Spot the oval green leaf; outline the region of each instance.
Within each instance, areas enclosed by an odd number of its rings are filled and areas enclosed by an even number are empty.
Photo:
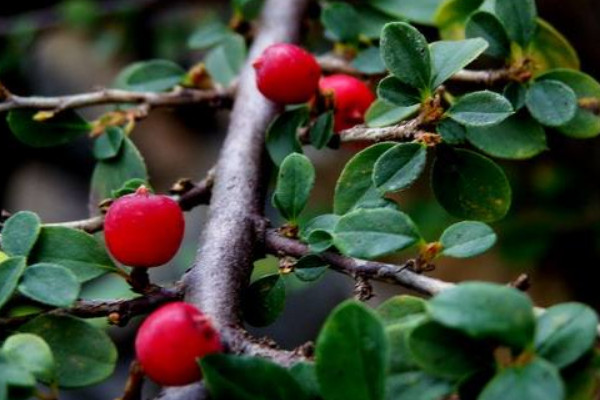
[[[389,76],[380,81],[377,88],[377,93],[379,97],[387,102],[395,105],[396,106],[406,108],[421,104],[421,96],[418,90],[402,82],[401,80],[394,76]]]
[[[372,179],[377,189],[385,193],[398,191],[406,188],[416,181],[423,171],[425,167],[427,155],[427,147],[418,143],[403,143],[395,146],[384,153],[377,161],[374,166]]]
[[[10,335],[2,346],[2,352],[8,359],[17,364],[32,374],[38,379],[44,382],[51,382],[55,372],[55,362],[50,348],[46,342],[40,337],[36,335],[24,333]]]
[[[525,102],[527,107],[531,114],[537,121],[546,126],[555,127],[566,124],[574,118],[577,111],[578,104],[575,92],[568,86],[560,81],[550,80],[543,80],[534,82],[527,92]]]
[[[333,111],[331,110],[319,116],[316,120],[314,124],[310,129],[309,135],[311,144],[317,149],[321,149],[325,147],[329,142],[333,136],[334,133],[333,128],[334,124],[334,120]]]
[[[387,14],[395,17],[399,19],[407,19],[413,22],[426,25],[433,25],[435,12],[443,1],[444,0],[429,0],[409,1],[387,0],[370,0],[367,4]]]
[[[280,167],[275,191],[273,197],[273,204],[285,219],[292,223],[296,223],[298,217],[306,205],[315,181],[315,170],[311,162],[306,156],[296,153],[292,153],[285,158]]]
[[[387,300],[378,306],[376,310],[378,314],[385,324],[387,326],[400,323],[407,317],[424,313],[426,310],[426,301],[417,297],[406,295],[398,295],[400,296],[395,296]]]
[[[318,280],[327,270],[329,264],[317,255],[312,254],[303,257],[299,259],[294,267],[294,275],[299,279],[306,282],[310,282]]]
[[[41,222],[39,218],[35,213],[27,211],[21,211],[11,216],[4,224],[2,231],[2,248],[9,256],[28,256],[34,245],[39,235],[41,228]]]
[[[240,73],[245,61],[247,55],[247,51],[245,41],[243,37],[236,33],[230,33],[221,41],[219,45],[213,48],[206,56],[204,63],[209,74],[214,81],[225,87],[229,86]]]
[[[361,17],[355,8],[350,4],[342,2],[328,2],[323,5],[320,16],[321,22],[326,29],[328,34],[334,41],[349,42],[357,41],[361,31]]]
[[[4,354],[0,352],[0,396],[4,395],[4,397],[0,397],[3,400],[13,400],[7,397],[8,390],[7,385],[14,389],[14,387],[23,388],[32,388],[37,384],[34,376],[19,364],[11,360]],[[28,395],[25,399],[29,399]]]
[[[378,99],[371,104],[365,115],[365,123],[370,127],[381,127],[390,126],[402,121],[414,115],[420,109],[420,103],[409,107],[399,107],[382,99]]]
[[[277,318],[284,310],[286,294],[285,285],[279,274],[273,274],[261,278],[251,284],[245,292],[243,304],[243,312],[244,318],[251,326],[261,327],[269,325],[274,322]]]
[[[467,258],[476,256],[483,253],[492,247],[496,242],[497,236],[491,227],[481,222],[473,221],[464,221],[453,225],[446,229],[441,236],[440,242],[443,247],[441,255],[457,258]]]
[[[495,2],[495,13],[506,29],[507,33],[511,40],[516,42],[524,48],[533,40],[537,26],[537,12],[535,0],[503,0]]]
[[[104,133],[95,140],[93,150],[93,154],[96,160],[106,160],[117,156],[123,144],[125,137],[123,129],[115,126],[109,126]]]
[[[472,92],[461,97],[457,102],[453,104],[447,112],[448,117],[459,123],[468,127],[474,126],[479,127],[494,125],[503,121],[514,113],[511,103],[503,96],[497,93],[489,91]]]
[[[173,61],[156,59],[147,61],[139,62],[134,63],[123,70],[116,79],[116,86],[123,89],[140,92],[163,92],[171,89],[181,82],[187,72]]]
[[[62,145],[88,133],[91,128],[89,123],[85,120],[76,112],[69,109],[58,113],[52,117],[43,121],[37,121],[33,118],[38,112],[34,110],[13,110],[8,113],[7,118],[9,128],[18,139],[25,144],[34,147],[48,147]]]
[[[26,259],[23,257],[12,257],[0,262],[0,309],[9,300],[16,289],[20,278],[24,272],[26,267]]]
[[[410,399],[411,400],[437,400],[448,397],[454,390],[453,384],[449,381],[433,377],[421,371],[414,371],[390,375],[387,380],[386,385],[387,387],[386,400]]]
[[[471,38],[483,38],[489,45],[484,54],[500,59],[505,59],[509,57],[511,49],[510,44],[510,40],[504,27],[495,15],[491,13],[483,11],[478,11],[470,16],[466,23],[465,30],[466,37]]]
[[[49,305],[59,307],[68,307],[72,305],[78,297],[81,287],[76,275],[68,269],[56,264],[40,263],[29,266],[23,275],[19,288],[20,293],[33,300]]]
[[[456,145],[464,143],[466,139],[466,128],[462,125],[448,118],[444,118],[437,126],[437,131],[441,136],[444,142],[451,145]]]
[[[467,66],[482,54],[488,47],[486,40],[479,38],[456,41],[441,41],[433,43],[428,47],[431,54],[432,68],[431,89],[434,90],[460,70]]]
[[[531,59],[531,63],[534,69],[534,76],[545,71],[556,68],[568,68],[576,70],[580,69],[580,62],[577,53],[564,36],[548,23],[544,20],[538,19],[538,27],[532,42],[527,49],[527,57]]]
[[[280,165],[287,156],[292,153],[302,153],[302,148],[298,138],[298,129],[308,120],[309,112],[307,107],[302,107],[292,110],[286,111],[276,117],[267,129],[266,140],[266,147],[271,158],[276,165]]]

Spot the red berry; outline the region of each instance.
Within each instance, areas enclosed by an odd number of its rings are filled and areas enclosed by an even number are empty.
[[[351,76],[342,74],[336,74],[321,79],[319,83],[320,90],[323,92],[333,91],[334,105],[334,130],[337,132],[354,127],[355,125],[363,123],[365,113],[375,99],[374,94],[365,83]]]
[[[321,73],[321,69],[313,55],[296,45],[281,43],[272,45],[266,49],[253,65],[256,70],[258,88],[263,95],[273,102],[281,104],[294,104],[307,102],[313,97],[318,88],[318,83]]]
[[[182,240],[184,231],[184,220],[182,210],[176,202],[167,196],[150,194],[146,188],[142,186],[133,194],[121,197],[110,206],[105,219],[104,228],[106,243],[110,252],[116,260],[125,265],[137,267],[152,267],[164,264],[171,260],[178,250]]]
[[[137,358],[146,374],[157,383],[166,386],[177,386],[186,385],[201,379],[201,371],[196,361],[209,354],[223,351],[218,333],[212,325],[208,317],[192,305],[184,302],[174,302],[161,307],[148,316],[138,330],[135,342],[135,346]]]

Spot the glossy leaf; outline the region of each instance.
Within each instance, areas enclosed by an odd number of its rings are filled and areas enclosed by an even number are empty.
[[[202,50],[207,49],[218,44],[226,38],[231,32],[226,25],[217,18],[213,17],[202,22],[200,26],[192,33],[188,40],[188,48],[193,49]]]
[[[274,322],[284,309],[286,294],[285,285],[279,274],[274,274],[263,277],[252,283],[245,292],[243,304],[243,310],[244,318],[250,325],[258,327],[267,326]]]
[[[379,99],[371,104],[365,115],[365,121],[368,127],[380,127],[391,126],[408,118],[415,114],[420,109],[420,103],[409,107],[400,107],[381,99]]]
[[[384,73],[386,69],[382,59],[380,49],[377,47],[372,46],[358,52],[357,56],[354,59],[351,64],[354,68],[366,74],[377,74]],[[375,37],[379,38],[380,34],[379,32]]]
[[[276,165],[280,165],[287,156],[292,153],[302,153],[302,148],[298,139],[297,134],[298,129],[308,120],[308,110],[305,106],[296,109],[284,112],[275,118],[267,130],[266,145],[268,151],[271,158]]]
[[[124,142],[125,136],[123,129],[115,126],[109,126],[103,134],[94,141],[93,154],[96,160],[106,160],[117,156]]]
[[[208,53],[204,61],[206,68],[209,74],[214,81],[226,87],[230,85],[234,79],[238,76],[244,64],[247,54],[246,46],[244,38],[238,34],[230,34]]]
[[[511,203],[511,190],[508,180],[500,167],[487,158],[468,150],[457,150],[445,149],[439,153],[432,170],[432,185],[435,196],[438,201],[449,213],[458,218],[473,219],[488,222],[499,220],[507,214]]]
[[[340,216],[333,214],[325,214],[314,218],[307,223],[301,230],[300,235],[303,240],[308,243],[311,250],[318,253],[326,250],[333,245],[333,231],[336,224],[340,217]]]
[[[350,4],[342,2],[330,2],[324,4],[322,9],[320,18],[323,25],[334,40],[345,42],[358,40],[358,38],[361,32],[361,17],[355,8]]]
[[[337,307],[330,315],[326,321],[317,340],[316,349],[316,371],[323,398],[329,400],[382,400],[384,396],[388,351],[388,344],[383,326],[374,313],[365,306],[359,303],[348,301]]]
[[[11,297],[17,287],[20,278],[24,272],[26,267],[26,261],[24,257],[12,257],[0,262],[0,309]]]
[[[420,236],[416,227],[410,218],[402,212],[386,208],[376,209],[359,209],[345,215],[337,222],[334,232],[334,244],[344,255],[361,258],[371,259],[396,252],[412,246],[420,240]]]
[[[83,283],[111,271],[115,270],[114,264],[103,247],[96,240],[93,236],[78,230],[61,227],[43,227],[38,240],[30,256],[30,261],[32,264],[39,263],[48,263],[57,264],[66,268],[75,274],[79,282]]]
[[[537,23],[537,12],[535,0],[503,0],[495,2],[495,13],[505,27],[509,37],[523,47],[527,46],[532,40],[535,34]]]
[[[505,88],[503,92],[504,97],[508,99],[512,105],[514,110],[517,111],[521,110],[525,105],[525,99],[527,91],[527,87],[520,83],[514,82],[510,82]]]
[[[527,50],[527,55],[531,60],[535,75],[554,68],[568,68],[578,70],[580,67],[580,62],[577,53],[565,37],[544,20],[538,19],[537,23],[538,25],[535,35]]]
[[[386,400],[410,399],[411,400],[437,400],[445,398],[453,392],[453,386],[451,382],[430,376],[423,372],[417,371],[390,375],[387,380],[386,384],[387,388]]]
[[[440,242],[443,247],[441,255],[457,258],[467,258],[476,256],[485,252],[491,248],[496,242],[497,236],[491,227],[483,223],[475,221],[464,221],[451,226],[444,231],[440,238]]]
[[[444,142],[448,144],[453,145],[462,144],[466,139],[466,128],[462,125],[452,119],[446,118],[441,121],[437,126],[437,133],[440,134]]]
[[[78,297],[81,287],[76,275],[68,269],[56,264],[40,263],[29,266],[23,275],[19,289],[20,293],[33,300],[49,305],[59,307],[68,307],[72,305]]]
[[[381,11],[400,19],[406,19],[420,24],[429,25],[433,25],[433,19],[436,11],[443,2],[443,0],[430,0],[408,1],[386,0],[370,0],[367,4]]]
[[[460,284],[453,288],[445,290],[432,299],[429,304],[430,315],[437,322],[450,328],[458,330],[474,338],[481,339],[491,339],[503,344],[522,350],[532,343],[535,329],[535,322],[531,300],[524,294],[516,289],[496,284],[477,282],[469,282]]]
[[[488,43],[483,39],[479,38],[456,41],[441,41],[433,43],[429,46],[432,63],[432,69],[431,88],[432,90],[438,87],[457,72],[472,62],[484,52],[488,47]]]
[[[6,358],[17,364],[32,374],[38,379],[45,382],[51,382],[54,375],[55,367],[54,357],[47,343],[37,335],[20,333],[9,336],[3,344],[1,349]]]
[[[20,328],[21,332],[35,334],[39,336],[50,346],[56,362],[58,383],[61,387],[70,388],[89,386],[102,381],[111,376],[114,371],[117,359],[117,349],[105,332],[82,320],[70,316],[42,315],[25,324]]]
[[[319,116],[310,130],[310,141],[313,146],[318,149],[324,148],[329,142],[333,136],[334,132],[333,130],[334,120],[333,115],[333,111],[328,111]]]
[[[380,98],[390,103],[400,107],[412,107],[421,103],[421,96],[418,90],[411,86],[404,83],[398,78],[394,76],[389,76],[381,80],[377,88],[377,93]]]
[[[299,362],[290,367],[290,373],[308,395],[309,399],[314,400],[320,399],[320,389],[316,375],[315,364],[310,362]]]
[[[403,143],[395,146],[384,153],[377,161],[374,166],[373,173],[373,181],[378,190],[382,191],[383,193],[394,192],[407,188],[418,179],[425,167],[427,154],[427,150],[424,145],[416,143]]]
[[[406,23],[400,22],[386,24],[382,32],[381,43],[382,58],[386,66],[392,74],[405,84],[418,89],[424,90],[428,88],[431,78],[431,61],[426,39],[417,29]]]
[[[7,115],[8,126],[18,140],[27,145],[40,148],[56,146],[65,144],[87,134],[91,128],[90,124],[76,112],[72,110],[66,110],[58,113],[52,117],[43,121],[37,121],[33,118],[38,112],[34,110],[11,110]]]
[[[292,223],[296,223],[298,217],[306,205],[315,181],[315,171],[311,162],[306,156],[296,153],[292,153],[285,158],[281,165],[279,170],[276,188],[273,197],[273,203],[284,218]]]
[[[141,92],[163,92],[171,89],[181,82],[187,72],[180,66],[172,61],[156,59],[142,62],[137,62],[131,65],[122,71],[117,78],[117,86],[123,89]]]
[[[38,237],[41,229],[41,222],[39,218],[35,213],[27,211],[20,211],[11,216],[4,224],[2,231],[2,248],[9,256],[28,256]]]
[[[329,264],[317,255],[312,254],[303,257],[299,259],[294,267],[294,273],[297,278],[301,280],[306,282],[310,282],[318,280],[327,270]]]
[[[484,54],[501,59],[505,59],[509,57],[511,49],[510,44],[510,40],[503,25],[494,14],[483,11],[479,11],[470,16],[466,23],[465,30],[465,34],[467,38],[483,38],[489,45]]]
[[[451,107],[447,112],[448,117],[459,123],[469,127],[483,127],[498,124],[510,116],[514,113],[512,106],[508,100],[503,96],[494,92],[488,91],[480,91],[467,94],[460,98]]]
[[[575,92],[568,86],[560,81],[550,80],[536,81],[528,90],[526,97],[526,105],[532,116],[539,122],[544,125],[554,127],[564,125],[574,118],[577,111],[578,102]]]

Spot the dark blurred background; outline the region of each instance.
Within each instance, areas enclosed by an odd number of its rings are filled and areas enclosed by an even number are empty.
[[[89,91],[96,87],[109,86],[122,67],[133,61],[154,58],[170,59],[188,67],[201,59],[202,54],[190,51],[186,46],[187,38],[206,14],[217,13],[228,19],[228,2],[199,0],[33,1],[5,2],[0,7],[0,81],[16,94],[54,95]],[[509,175],[514,194],[513,207],[508,217],[494,226],[499,236],[499,243],[491,253],[475,259],[457,262],[442,260],[432,275],[450,281],[473,279],[508,282],[524,272],[530,274],[532,282],[531,295],[541,307],[568,300],[584,301],[600,310],[595,268],[600,268],[600,138],[582,141],[566,138],[555,132],[549,132],[549,152],[528,161],[501,163]],[[13,212],[24,209],[36,211],[46,223],[87,217],[89,180],[93,167],[90,141],[85,138],[67,146],[38,150],[24,146],[14,139],[2,117],[0,124],[0,208]],[[201,178],[216,160],[227,122],[227,113],[190,107],[176,110],[156,110],[135,128],[133,139],[145,157],[154,189],[165,192],[179,177]],[[256,331],[270,334],[284,346],[291,347],[314,338],[330,308],[353,292],[351,280],[332,273],[317,283],[307,286],[289,279],[290,293],[284,314],[272,327]],[[600,4],[595,0],[538,0],[540,14],[568,38],[579,53],[584,71],[600,80]],[[402,206],[417,222],[427,239],[435,241],[444,228],[455,221],[436,205],[425,178],[400,198]],[[317,185],[311,200],[312,214],[330,211],[334,183],[350,152],[325,150],[309,153],[318,170]],[[72,398],[104,399],[117,397],[121,393],[132,350],[135,323],[124,329],[110,329],[122,353],[119,371],[111,380],[95,387],[71,393]],[[172,265],[153,271],[155,281],[175,281],[191,264],[206,211],[200,208],[187,215],[186,241]],[[107,277],[89,286],[84,293],[88,298],[128,296],[127,288],[118,278]],[[377,285],[374,303],[404,291],[398,288]],[[263,273],[276,267],[274,258],[257,264]],[[84,111],[86,117],[99,116],[102,108]]]

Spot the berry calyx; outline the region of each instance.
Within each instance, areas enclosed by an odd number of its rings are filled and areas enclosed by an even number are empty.
[[[256,80],[259,91],[268,99],[278,104],[297,104],[309,101],[317,91],[321,70],[314,56],[303,49],[291,44],[282,43],[269,46],[253,64],[256,71]]]
[[[153,267],[165,264],[173,258],[180,246],[183,236],[185,223],[182,211],[178,204],[168,196],[151,194],[146,187],[142,186],[133,194],[124,196],[116,200],[109,208],[105,218],[104,231],[107,247],[114,258],[124,265],[136,267]]]
[[[149,377],[157,383],[164,386],[178,386],[190,384],[201,379],[202,375],[197,361],[207,355],[224,351],[223,350],[219,334],[212,325],[208,317],[192,305],[184,302],[174,302],[161,307],[148,316],[138,330],[135,342],[136,356],[144,371]]]
[[[356,78],[345,74],[335,74],[321,79],[319,83],[320,90],[323,94],[332,93],[334,102],[334,131],[339,132],[353,127],[364,122],[364,116],[367,110],[375,100],[375,96],[368,86],[363,82]]]

